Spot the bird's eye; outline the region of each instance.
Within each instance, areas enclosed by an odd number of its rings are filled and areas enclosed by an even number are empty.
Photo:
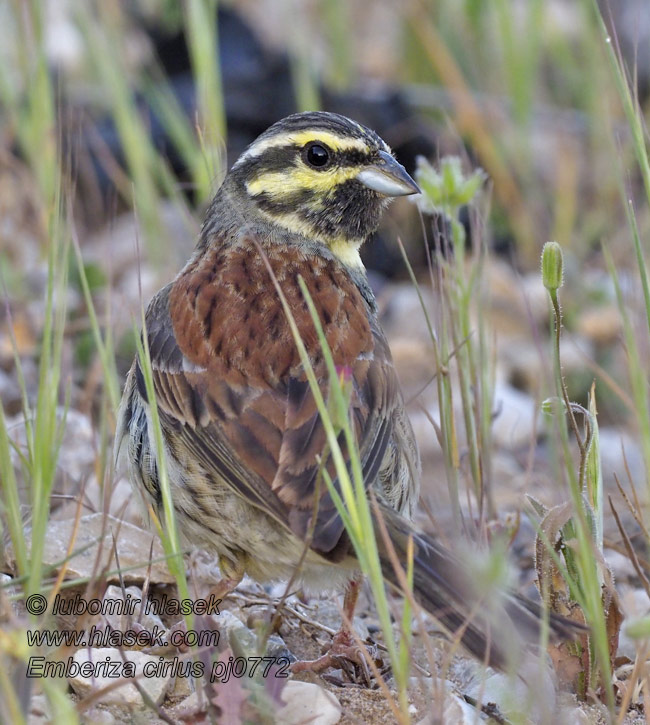
[[[324,168],[330,162],[330,152],[326,146],[319,144],[312,144],[305,148],[304,158],[309,165],[315,168]]]

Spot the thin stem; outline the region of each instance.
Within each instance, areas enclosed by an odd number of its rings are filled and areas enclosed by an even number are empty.
[[[567,411],[572,431],[577,441],[582,458],[585,453],[585,448],[583,440],[578,428],[577,422],[573,411],[573,407],[570,401],[565,381],[562,373],[560,352],[561,330],[561,310],[556,290],[549,291],[555,318],[555,334],[554,338],[555,348],[555,355],[561,394]]]

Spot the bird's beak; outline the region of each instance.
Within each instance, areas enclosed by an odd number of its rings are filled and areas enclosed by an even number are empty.
[[[421,193],[420,188],[403,167],[388,152],[379,151],[380,160],[376,163],[367,167],[357,174],[356,179],[368,188],[389,197],[394,197]]]

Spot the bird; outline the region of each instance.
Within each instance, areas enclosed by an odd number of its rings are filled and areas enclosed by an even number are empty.
[[[420,457],[374,297],[358,250],[378,228],[384,209],[393,198],[421,193],[418,186],[376,132],[346,117],[325,111],[292,114],[269,127],[237,158],[209,206],[192,256],[176,277],[152,298],[144,318],[164,456],[158,455],[149,395],[140,359],[135,359],[125,382],[116,431],[116,452],[125,457],[130,479],[147,504],[162,517],[161,466],[165,464],[178,528],[185,542],[218,555],[221,578],[219,591],[227,595],[247,575],[262,583],[295,577],[306,592],[345,588],[343,624],[328,653],[304,666],[318,672],[333,664],[335,654],[353,655],[354,642],[350,628],[360,585],[359,566],[351,540],[328,487],[319,483],[322,466],[330,471],[334,487],[340,489],[321,418],[278,289],[286,300],[321,391],[326,398],[331,385],[324,353],[300,285],[301,279],[311,297],[337,371],[343,371],[349,393],[349,419],[356,438],[364,485],[372,504],[373,524],[383,575],[391,585],[400,586],[391,555],[404,563],[413,547],[413,597],[477,658],[503,669],[509,660],[507,641],[535,642],[542,627],[539,605],[507,592],[492,619],[458,556],[411,523],[419,498],[421,471]],[[570,638],[574,630],[568,621],[550,614],[550,634]]]

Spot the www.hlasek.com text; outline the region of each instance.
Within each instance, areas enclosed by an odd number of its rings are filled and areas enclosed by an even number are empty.
[[[93,625],[89,631],[81,630],[53,630],[47,629],[27,630],[27,642],[30,647],[46,646],[48,649],[63,646],[77,648],[86,646],[98,648],[109,647],[159,647],[163,648],[171,645],[178,648],[189,647],[216,647],[219,643],[220,634],[218,630],[209,629],[201,630],[186,630],[182,628],[168,631],[156,625],[151,630],[140,630],[128,629],[124,631],[102,626]]]

